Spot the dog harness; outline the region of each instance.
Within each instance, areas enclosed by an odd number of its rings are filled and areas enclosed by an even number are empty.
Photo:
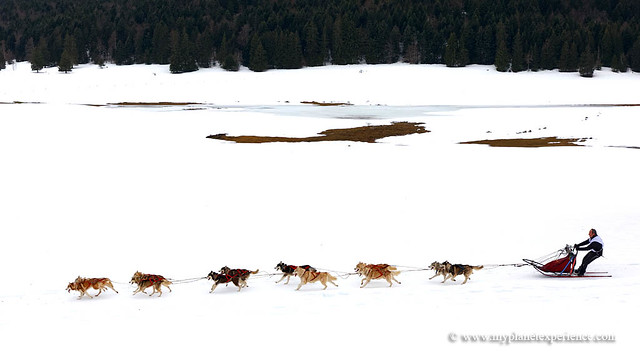
[[[218,281],[222,283],[227,283],[232,281],[234,277],[228,274],[218,274],[222,277],[223,281]]]
[[[166,280],[163,276],[156,275],[150,274],[145,274],[141,277],[140,281],[148,281],[154,284],[158,282],[162,282]]]
[[[242,277],[243,276],[250,272],[250,271],[243,269],[232,269],[227,272],[218,274],[222,280],[218,281],[221,283],[227,283],[232,281],[233,279]]]
[[[305,273],[307,272],[311,273],[311,279],[310,277],[309,281],[313,281],[320,276],[321,273],[319,272],[314,272],[307,269],[305,269]]]
[[[369,265],[370,270],[373,271],[377,271],[379,275],[377,276],[372,276],[373,279],[377,279],[383,277],[384,275],[384,270],[390,265],[384,264],[378,264],[376,265]]]

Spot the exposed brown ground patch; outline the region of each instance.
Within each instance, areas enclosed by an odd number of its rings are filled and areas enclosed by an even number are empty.
[[[188,102],[120,102],[118,103],[108,103],[107,106],[177,106],[198,105],[204,105],[200,103]]]
[[[301,101],[302,104],[314,105],[319,106],[338,106],[353,105],[349,103],[336,103],[332,102],[326,103],[328,102],[307,101]]]
[[[540,147],[563,146],[582,146],[576,143],[583,142],[587,139],[581,138],[568,138],[546,137],[540,138],[528,138],[506,139],[483,140],[463,142],[459,144],[483,144],[495,147]]]
[[[18,101],[14,101],[12,102],[0,102],[0,105],[7,105],[24,104],[43,104],[40,102],[28,102]]]
[[[640,147],[636,146],[610,146],[608,147],[618,148],[635,149],[640,149]]]
[[[380,125],[341,129],[332,129],[321,132],[318,136],[300,138],[282,137],[254,136],[231,136],[224,134],[211,135],[207,137],[213,139],[231,141],[238,143],[246,143],[299,142],[338,141],[348,141],[373,143],[382,138],[393,136],[402,136],[411,134],[424,133],[428,132],[422,123],[397,122],[387,125]]]

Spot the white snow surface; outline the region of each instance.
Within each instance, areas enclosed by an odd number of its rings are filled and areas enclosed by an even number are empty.
[[[557,72],[498,73],[491,67],[477,66],[455,69],[432,65],[335,66],[255,73],[243,69],[235,74],[217,68],[173,76],[166,66],[79,66],[67,75],[50,68],[35,74],[28,63],[17,63],[0,72],[0,355],[3,359],[76,358],[87,356],[99,359],[150,357],[165,359],[285,359],[368,358],[423,359],[437,357],[539,358],[587,355],[591,358],[616,357],[636,352],[638,335],[640,200],[638,162],[640,158],[640,106],[610,106],[640,104],[640,74],[597,71],[593,79]],[[589,271],[607,271],[612,278],[557,279],[541,276],[530,267],[496,266],[522,263],[522,258],[536,258],[585,239],[593,226],[605,241],[605,256],[590,264]],[[421,122],[429,133],[382,139],[375,143],[338,142],[239,144],[205,138],[211,134],[283,136],[311,136],[328,129],[387,124],[396,121]],[[310,284],[295,292],[299,279],[275,285],[280,276],[266,277],[279,261],[297,265],[308,264],[340,274],[351,272],[358,261],[399,265],[401,285],[374,280],[362,290],[357,276],[338,276],[338,287]],[[174,285],[160,297],[132,294],[131,275],[137,270],[180,280],[203,277],[223,266],[261,270],[240,293],[232,284],[209,293],[212,283],[206,280]],[[506,148],[458,144],[462,141],[546,136],[587,139],[576,147]],[[467,284],[432,279],[433,271],[412,271],[443,261],[483,266]],[[75,277],[110,277],[119,293],[108,291],[91,300],[63,290]],[[541,341],[465,341],[465,336],[543,337]],[[614,336],[615,342],[549,340],[574,336]],[[189,105],[117,106],[119,102],[185,102]],[[353,106],[325,107],[305,105],[300,101],[347,102]]]

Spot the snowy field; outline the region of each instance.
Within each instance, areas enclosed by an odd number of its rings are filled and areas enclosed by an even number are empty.
[[[51,69],[32,74],[29,63],[19,63],[0,72],[0,356],[4,359],[79,358],[115,359],[148,356],[164,359],[388,358],[425,359],[441,356],[535,358],[571,356],[616,357],[637,351],[640,292],[640,174],[640,107],[615,105],[640,104],[640,74],[597,71],[593,80],[556,72],[503,74],[483,65],[451,70],[442,66],[389,65],[327,67],[286,71],[228,73],[216,68],[172,76],[166,66],[81,66],[68,75]],[[424,269],[434,260],[485,266],[467,284],[431,279],[433,271],[405,271],[391,289],[384,281],[373,281],[362,290],[357,276],[338,276],[338,287],[309,284],[296,293],[297,277],[286,286],[268,275],[279,261],[297,265],[307,264],[341,273],[351,272],[357,262],[397,264],[402,270]],[[584,240],[593,226],[605,241],[605,257],[595,261],[588,270],[610,272],[611,278],[555,279],[542,276],[529,267],[495,266],[518,263]],[[422,122],[429,133],[380,139],[377,143],[338,142],[241,144],[205,138],[211,134],[307,137],[328,129],[388,124],[394,121]],[[160,298],[133,293],[129,280],[136,270],[180,280],[203,277],[223,266],[261,270],[240,293],[233,285],[209,293],[212,283],[206,280],[176,284]],[[573,147],[507,148],[458,144],[468,140],[550,137],[587,139]],[[93,300],[63,289],[78,276],[111,278],[119,295],[109,290]],[[348,102],[353,106],[327,107],[303,105],[301,101]],[[615,341],[568,341],[574,336],[613,336]],[[499,337],[543,337],[539,340],[499,342]],[[121,103],[170,103],[174,105],[113,105]],[[491,336],[493,341],[469,340],[466,336]]]

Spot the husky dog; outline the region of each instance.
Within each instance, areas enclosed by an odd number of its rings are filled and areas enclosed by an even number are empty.
[[[309,265],[296,266],[294,265],[288,265],[282,262],[281,262],[276,265],[275,269],[280,271],[284,273],[283,274],[281,278],[277,281],[275,282],[278,283],[282,281],[282,280],[286,278],[287,280],[284,284],[288,284],[291,276],[296,276],[295,271],[296,267],[300,267],[306,270],[315,271],[313,272],[317,271],[317,270]]]
[[[109,278],[85,278],[78,276],[74,282],[69,283],[66,289],[69,293],[72,290],[81,292],[80,293],[79,299],[86,295],[90,298],[93,297],[86,291],[91,288],[98,290],[98,294],[94,295],[97,297],[101,294],[102,290],[106,290],[109,288],[118,293],[114,288]]]
[[[164,286],[168,288],[170,292],[172,291],[169,286],[173,283],[164,277],[159,275],[148,274],[144,274],[138,271],[136,271],[131,279],[130,283],[139,285],[138,287],[133,293],[134,295],[139,292],[147,293],[144,290],[150,287],[153,287],[153,292],[148,296],[150,296],[158,292],[160,297],[162,294],[161,286]]]
[[[447,261],[442,263],[437,262],[433,262],[429,268],[436,271],[436,273],[433,277],[429,278],[432,279],[439,275],[443,275],[444,279],[442,282],[443,284],[448,278],[455,282],[455,276],[462,275],[466,278],[462,284],[466,284],[470,277],[473,273],[473,270],[479,270],[483,268],[483,265],[477,266],[466,265],[460,264],[452,264]]]
[[[391,288],[392,285],[392,280],[399,284],[401,283],[395,278],[395,275],[399,275],[400,273],[395,266],[393,266],[386,264],[367,264],[359,262],[354,269],[359,275],[364,277],[361,281],[361,288],[365,287],[372,279],[385,279],[389,284]]]
[[[320,282],[324,285],[324,290],[326,290],[328,281],[336,287],[339,286],[332,281],[338,279],[327,272],[319,272],[308,270],[306,270],[301,267],[297,267],[295,270],[296,275],[301,279],[300,283],[296,289],[296,290],[300,290],[301,286],[307,284],[307,283]]]

